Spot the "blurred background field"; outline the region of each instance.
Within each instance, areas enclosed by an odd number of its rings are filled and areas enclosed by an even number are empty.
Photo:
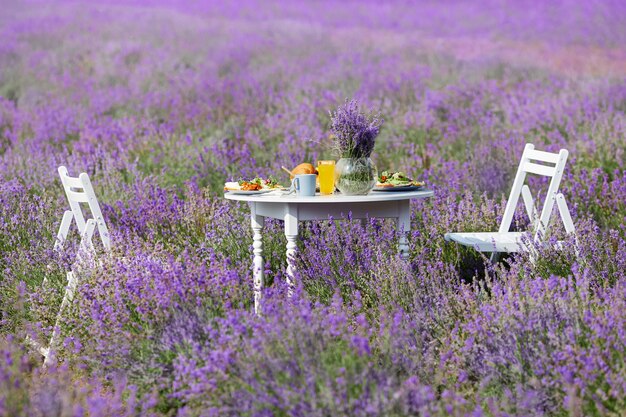
[[[0,347],[6,360],[0,363],[0,412],[4,415],[160,415],[246,415],[250,416],[333,415],[622,415],[626,410],[626,238],[624,232],[626,188],[626,3],[619,1],[345,1],[243,1],[239,2],[127,1],[92,2],[3,0],[0,12]],[[397,259],[393,226],[385,222],[321,222],[306,226],[299,243],[298,296],[287,302],[284,292],[285,243],[279,223],[269,222],[265,240],[268,303],[262,319],[251,315],[251,234],[246,207],[222,201],[222,185],[227,180],[271,174],[287,182],[279,167],[332,158],[328,111],[353,96],[386,119],[373,155],[379,169],[402,170],[436,190],[434,199],[413,204],[409,264]],[[443,242],[444,232],[496,230],[525,142],[547,151],[571,151],[562,187],[578,228],[579,254],[571,244],[559,254],[544,249],[538,263],[518,255],[495,267],[473,252]],[[61,165],[90,175],[113,237],[115,250],[83,283],[62,328],[65,339],[57,366],[41,371],[38,360],[22,343],[26,334],[42,342],[49,336],[62,295],[73,248],[61,255],[51,250],[66,202],[55,169]],[[515,227],[528,226],[520,207]],[[537,178],[530,184],[539,191],[546,184]]]

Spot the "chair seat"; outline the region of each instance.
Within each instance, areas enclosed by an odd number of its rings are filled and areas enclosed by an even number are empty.
[[[446,241],[454,241],[465,246],[469,246],[474,248],[481,252],[503,252],[512,253],[526,250],[526,246],[522,240],[523,232],[477,232],[475,233],[447,233],[444,237]]]

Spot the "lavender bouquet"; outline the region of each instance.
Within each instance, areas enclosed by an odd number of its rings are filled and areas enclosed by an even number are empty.
[[[369,158],[372,152],[383,121],[379,114],[366,114],[360,110],[358,101],[353,99],[348,102],[347,98],[345,104],[338,107],[335,113],[330,112],[331,122],[331,130],[333,134],[335,142],[335,147],[342,158]]]
[[[331,122],[331,130],[334,137],[335,147],[341,158],[336,165],[335,178],[335,185],[344,195],[361,195],[369,193],[376,183],[377,171],[375,166],[370,157],[374,148],[376,139],[383,121],[378,114],[366,114],[360,110],[358,102],[353,99],[338,107],[335,113],[330,112]]]

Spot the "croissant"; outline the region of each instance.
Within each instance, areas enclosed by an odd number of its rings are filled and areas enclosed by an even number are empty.
[[[318,174],[316,169],[314,168],[312,164],[308,163],[301,163],[292,170],[291,171],[291,179],[293,179],[295,175],[308,174]]]

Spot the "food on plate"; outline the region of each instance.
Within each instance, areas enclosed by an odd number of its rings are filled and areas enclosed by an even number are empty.
[[[283,187],[278,183],[276,179],[271,176],[266,179],[256,177],[250,180],[245,180],[241,179],[236,182],[229,182],[225,183],[224,188],[225,191],[257,191],[275,189],[279,189]]]
[[[296,176],[294,175],[309,174],[316,174],[317,176],[317,171],[313,165],[309,163],[301,163],[293,169],[291,171],[291,179],[292,179]]]
[[[417,181],[410,178],[403,172],[399,172],[383,171],[379,177],[377,182],[376,187],[394,187],[417,186],[422,186],[425,184],[423,182]]]

